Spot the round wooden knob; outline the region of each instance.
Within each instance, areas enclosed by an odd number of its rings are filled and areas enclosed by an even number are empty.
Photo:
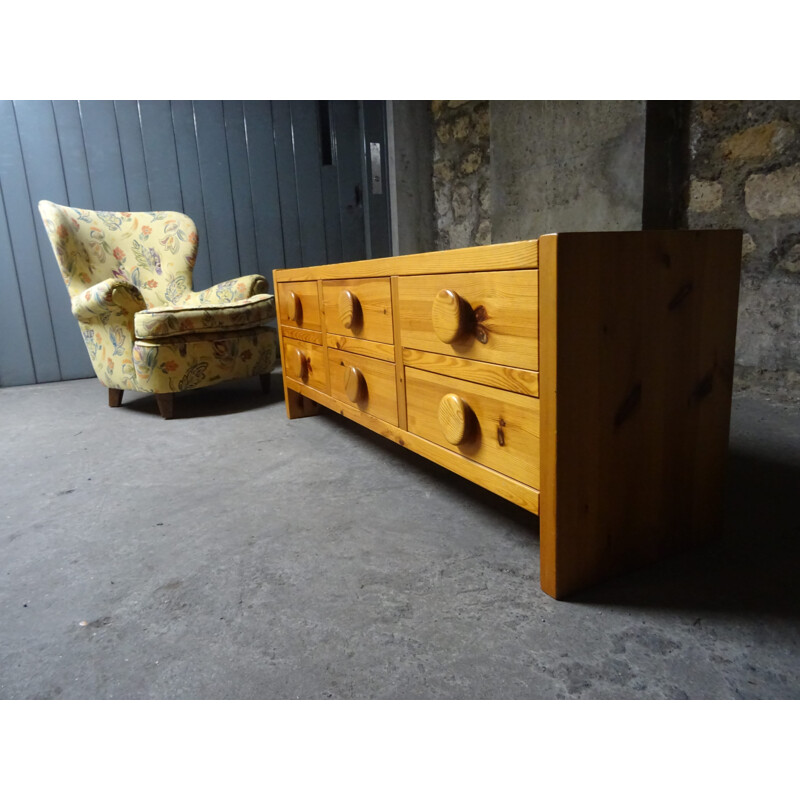
[[[434,299],[432,307],[432,325],[437,336],[445,343],[452,343],[464,338],[473,333],[477,324],[474,311],[470,305],[453,290],[442,289]]]
[[[352,403],[357,403],[364,399],[366,392],[366,383],[363,375],[359,369],[352,366],[346,369],[345,378],[345,393]]]
[[[349,290],[344,290],[339,294],[338,309],[339,320],[344,327],[349,330],[359,327],[361,320],[361,309],[359,301],[356,295]]]
[[[451,393],[444,396],[440,402],[438,410],[438,419],[441,430],[447,441],[454,445],[459,445],[466,441],[473,434],[475,423],[475,416],[467,402],[456,394]]]
[[[308,357],[298,348],[290,348],[288,354],[290,362],[291,372],[301,380],[306,383],[308,376]]]
[[[287,295],[285,309],[287,318],[291,321],[300,322],[302,315],[302,306],[300,298],[295,292],[291,291]]]

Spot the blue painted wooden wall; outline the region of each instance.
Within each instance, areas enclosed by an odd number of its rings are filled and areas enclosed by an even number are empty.
[[[87,377],[94,375],[76,323],[70,313],[68,296],[36,208],[40,199],[97,210],[178,210],[194,218],[201,241],[193,279],[196,290],[238,275],[261,273],[270,279],[273,268],[311,265],[391,255],[390,241],[375,234],[375,225],[388,232],[388,211],[365,198],[365,135],[373,139],[383,120],[383,104],[377,101],[325,101],[324,111],[318,101],[0,101],[0,387]],[[329,135],[331,159],[323,159],[322,138]]]

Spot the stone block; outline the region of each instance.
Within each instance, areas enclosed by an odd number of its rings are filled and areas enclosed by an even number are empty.
[[[773,121],[768,123],[748,128],[726,138],[720,145],[721,153],[725,159],[734,160],[764,159],[782,151],[786,145],[794,139],[795,135],[794,127],[786,121]]]
[[[455,185],[452,196],[452,203],[453,215],[456,222],[460,222],[466,219],[472,209],[472,191],[468,185],[460,183]]]
[[[471,122],[470,117],[466,114],[462,114],[456,118],[452,125],[452,135],[455,140],[460,142],[466,140],[469,135],[471,127]]]
[[[471,175],[479,168],[483,161],[483,156],[481,151],[477,148],[473,148],[462,160],[459,166],[459,172],[463,175]]]
[[[473,123],[475,136],[479,140],[488,140],[490,135],[490,118],[489,105],[488,103],[479,107],[476,111]]]
[[[441,160],[435,163],[433,167],[433,174],[435,178],[445,181],[450,181],[454,176],[454,170],[452,165],[449,161]]]
[[[492,228],[490,219],[482,219],[479,224],[475,236],[475,245],[486,245],[491,244],[492,240],[491,234]]]
[[[754,174],[749,176],[745,184],[745,203],[748,214],[753,218],[760,220],[774,217],[793,216],[800,216],[800,163],[765,174]]]
[[[489,181],[485,180],[479,185],[479,196],[478,194],[479,201],[480,213],[484,216],[488,217],[490,212],[491,204],[491,195]]]
[[[800,243],[792,247],[778,265],[780,269],[795,273],[800,273]]]
[[[723,193],[722,184],[717,181],[708,181],[692,178],[690,186],[689,205],[689,210],[693,212],[707,212],[715,210],[721,206]]]

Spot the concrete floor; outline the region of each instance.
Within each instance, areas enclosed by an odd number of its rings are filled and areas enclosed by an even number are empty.
[[[735,397],[725,539],[558,603],[539,591],[537,518],[328,412],[308,419],[288,422],[279,390],[267,399],[252,379],[178,396],[174,421],[161,420],[152,397],[130,393],[119,410],[106,407],[106,392],[95,379],[0,390],[0,608],[0,698],[800,698],[800,411],[748,393]]]

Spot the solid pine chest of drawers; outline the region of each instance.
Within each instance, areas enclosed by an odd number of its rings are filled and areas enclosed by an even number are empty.
[[[651,232],[554,234],[530,241],[274,272],[287,412],[290,418],[306,416],[325,406],[540,516],[540,579],[545,592],[559,598],[609,576],[708,538],[720,529],[724,468],[729,426],[741,249],[740,231],[655,231]]]

